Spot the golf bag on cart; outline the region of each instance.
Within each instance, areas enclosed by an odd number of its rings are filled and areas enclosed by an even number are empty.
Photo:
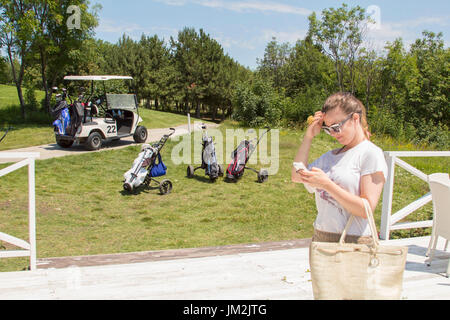
[[[205,175],[210,177],[210,181],[216,181],[218,177],[223,176],[223,167],[218,163],[215,150],[214,143],[212,137],[208,136],[206,129],[206,125],[203,125],[202,128],[204,131],[202,141],[202,165],[194,169],[193,165],[188,166],[187,171],[187,177],[192,178],[197,170],[201,169],[205,169]]]
[[[70,107],[66,101],[67,93],[67,89],[62,89],[63,93],[56,95],[57,103],[53,109],[51,110],[51,114],[54,120],[53,125],[55,132],[61,135],[66,135],[68,131],[70,131],[71,118],[70,116],[69,107]],[[54,92],[58,88],[53,88]]]
[[[267,127],[267,131],[255,142],[255,139],[251,141],[247,140],[242,141],[237,148],[231,155],[232,161],[227,169],[226,176],[226,180],[229,181],[235,182],[240,179],[243,175],[246,169],[250,170],[256,173],[258,177],[258,183],[265,183],[268,179],[268,171],[261,169],[259,172],[254,169],[246,166],[247,164],[260,142],[261,140],[271,129]]]
[[[162,161],[162,158],[160,152],[166,142],[175,131],[175,129],[171,128],[172,133],[168,135],[164,135],[159,142],[151,146],[148,144],[144,144],[141,149],[141,151],[138,156],[134,161],[131,169],[124,174],[124,182],[123,187],[125,191],[131,192],[144,184],[149,187],[151,182],[154,181],[159,185],[160,193],[163,195],[170,193],[172,189],[172,184],[170,180],[163,180],[161,183],[153,179],[165,175],[167,168]]]

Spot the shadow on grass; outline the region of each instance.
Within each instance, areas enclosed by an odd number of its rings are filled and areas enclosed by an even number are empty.
[[[51,125],[53,121],[51,116],[46,111],[40,110],[26,110],[25,119],[23,119],[21,113],[20,106],[15,105],[11,105],[1,108],[0,109],[0,126],[6,127],[11,126],[15,127],[20,126],[20,128],[33,127],[42,127]]]
[[[215,180],[211,180],[208,176],[204,175],[205,176],[199,175],[194,174],[194,176],[190,178],[186,176],[185,178],[188,179],[193,179],[200,182],[205,183],[209,183],[214,184],[218,179],[219,181],[220,177],[219,178]]]
[[[134,197],[138,196],[143,193],[146,194],[154,193],[153,191],[157,190],[158,192],[154,194],[157,195],[162,196],[166,196],[170,194],[161,194],[159,186],[146,186],[144,185],[134,189],[131,192],[124,190],[119,191],[120,194],[124,197]]]

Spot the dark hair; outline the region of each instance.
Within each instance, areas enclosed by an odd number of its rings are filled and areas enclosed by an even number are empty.
[[[346,92],[339,92],[330,96],[326,101],[322,109],[322,113],[326,113],[336,108],[340,108],[345,114],[350,115],[354,113],[359,113],[362,127],[367,138],[370,139],[371,135],[369,131],[369,127],[367,121],[366,109],[361,101],[356,98],[353,94]]]

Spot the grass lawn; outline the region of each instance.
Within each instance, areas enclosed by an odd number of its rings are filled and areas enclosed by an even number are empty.
[[[285,240],[311,237],[316,213],[314,196],[309,194],[302,185],[293,184],[290,180],[291,166],[303,135],[303,130],[282,129],[280,133],[280,168],[278,174],[270,177],[266,184],[256,183],[257,175],[248,170],[239,183],[227,183],[220,179],[212,185],[200,169],[194,179],[186,179],[186,165],[174,165],[171,159],[172,150],[179,142],[169,141],[161,153],[168,168],[167,178],[173,182],[174,189],[171,195],[160,196],[158,190],[145,190],[129,195],[122,191],[123,174],[128,170],[139,152],[139,147],[135,147],[40,161],[36,165],[36,192],[37,242],[38,258],[64,256],[70,256],[200,247]],[[0,231],[27,240],[27,180],[26,167],[1,178],[0,189]],[[397,210],[428,192],[427,184],[397,168],[393,210]],[[410,163],[428,174],[435,172],[448,172],[449,160],[440,158],[428,159],[406,159]],[[329,136],[321,134],[313,145],[311,160],[338,146]],[[0,259],[0,271],[10,271],[21,270],[28,266],[28,258]],[[422,219],[432,213],[431,206],[427,206],[407,219]],[[220,129],[225,136],[226,129],[235,128],[235,124],[227,121]],[[378,225],[380,220],[381,208],[380,204],[375,214]],[[385,150],[398,150],[412,146],[399,146]],[[225,166],[231,161],[224,151]],[[381,146],[389,140],[374,140]],[[200,140],[191,143],[201,144]],[[11,249],[5,242],[4,247]]]

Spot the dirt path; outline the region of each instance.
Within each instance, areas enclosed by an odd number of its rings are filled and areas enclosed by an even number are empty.
[[[42,160],[60,157],[72,155],[78,155],[90,152],[100,152],[108,150],[120,149],[138,144],[134,142],[133,137],[129,137],[119,140],[106,143],[103,146],[99,151],[87,151],[83,145],[75,145],[68,149],[61,148],[57,143],[11,150],[0,151],[1,153],[24,152],[37,152],[41,154],[39,160]],[[147,143],[159,141],[164,134],[171,133],[167,127],[162,129],[149,129]],[[176,131],[172,137],[184,135],[189,133],[187,124],[175,127]],[[20,159],[9,158],[5,159],[0,159],[0,163],[6,163],[19,161]],[[200,131],[202,127],[198,126],[192,125],[192,131]],[[219,125],[208,123],[206,127],[211,128],[216,127]]]

